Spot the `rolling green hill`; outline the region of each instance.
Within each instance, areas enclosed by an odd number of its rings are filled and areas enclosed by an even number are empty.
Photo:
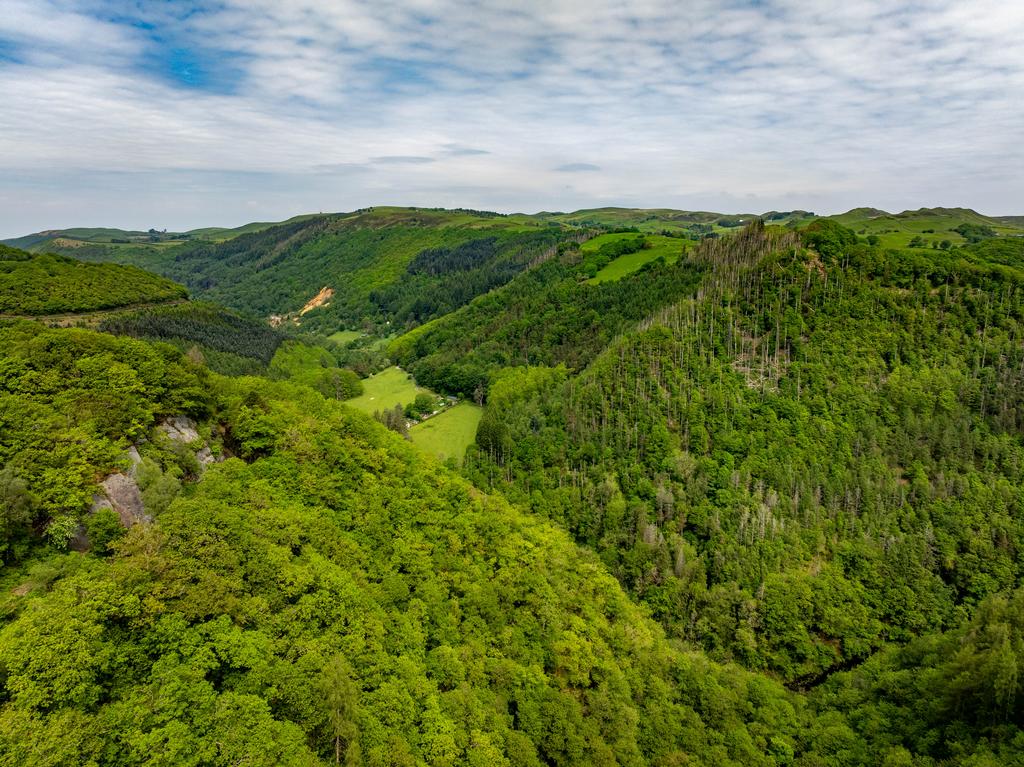
[[[830,218],[852,229],[862,236],[876,236],[883,247],[908,247],[915,237],[920,239],[922,247],[930,248],[945,242],[952,246],[967,244],[971,238],[957,230],[965,226],[992,230],[990,236],[1024,236],[1024,225],[1011,219],[984,216],[971,209],[959,208],[926,208],[894,214],[872,208],[858,208]]]
[[[582,210],[571,213],[551,213],[538,215],[547,219],[582,227],[604,227],[611,228],[634,227],[643,232],[654,233],[669,232],[702,234],[706,232],[726,232],[760,217],[772,223],[784,224],[792,221],[797,222],[814,218],[814,214],[804,211],[781,212],[726,214],[703,211],[684,211],[668,209],[638,209],[610,207]]]
[[[559,521],[600,554],[627,587],[647,602],[671,632],[701,643],[713,655],[769,670],[796,684],[867,656],[884,644],[953,626],[983,600],[1019,585],[1023,573],[1016,542],[1024,540],[1024,480],[1016,456],[1023,454],[1019,369],[1024,356],[1024,271],[987,258],[987,242],[948,254],[885,251],[859,244],[851,231],[819,223],[797,238],[751,230],[733,241],[708,242],[686,259],[703,274],[700,296],[663,307],[646,324],[621,336],[577,376],[562,367],[520,367],[491,372],[490,394],[468,475]],[[1023,264],[1024,240],[1008,241]]]
[[[71,258],[50,254],[34,254],[0,245],[0,315],[27,316],[57,315],[110,310],[132,305],[164,303],[187,298],[187,289],[169,280],[130,266],[84,263]]]
[[[482,296],[457,311],[416,328],[392,342],[388,348],[392,358],[412,372],[426,386],[471,397],[486,385],[490,369],[511,365],[564,364],[576,369],[587,366],[615,337],[658,308],[694,291],[700,273],[689,264],[654,261],[618,279],[592,284],[587,279],[595,267],[579,249],[567,249],[558,257],[522,274],[503,287]]]
[[[279,315],[325,334],[370,323],[412,325],[447,312],[500,284],[553,252],[559,244],[581,238],[579,231],[531,219],[475,212],[393,208],[373,208],[349,214],[308,217],[240,235],[224,242],[123,249],[117,252],[94,253],[83,248],[76,255],[86,259],[115,257],[185,282],[195,295],[261,316]],[[306,304],[319,294],[327,299],[319,309]]]
[[[119,246],[146,244],[174,244],[199,240],[222,241],[243,234],[260,231],[276,225],[291,223],[311,218],[317,214],[305,214],[280,222],[254,222],[233,228],[210,227],[180,232],[159,231],[155,229],[144,231],[96,227],[83,227],[48,230],[2,241],[6,245],[36,252],[55,252],[80,248],[88,244],[107,246],[109,252],[116,252]]]
[[[1024,632],[1018,589],[1023,579],[1024,511],[1022,364],[1024,356],[1024,239],[992,239],[952,251],[885,250],[858,242],[855,233],[825,221],[797,236],[751,229],[739,238],[705,242],[681,261],[702,274],[700,291],[653,313],[648,321],[624,333],[584,368],[551,367],[558,358],[544,358],[541,336],[531,341],[532,366],[520,357],[502,371],[499,357],[490,358],[488,403],[463,471],[479,486],[499,492],[563,526],[600,555],[626,588],[647,604],[670,634],[701,645],[714,659],[736,661],[782,679],[826,713],[844,709],[874,720],[878,728],[861,734],[882,744],[906,743],[924,763],[958,764],[966,753],[1014,755],[1019,723],[1011,713],[987,719],[956,702],[961,694],[991,707],[992,688],[975,688],[976,670]],[[454,342],[428,327],[422,337],[440,344],[427,360]],[[532,311],[509,293],[502,314]],[[974,647],[952,658],[958,642]]]
[[[665,234],[684,243],[731,234],[759,215],[649,209],[605,208],[562,213],[504,215],[477,211],[380,207],[343,214],[297,216],[279,224],[255,223],[233,229],[210,228],[183,233],[129,232],[113,229],[72,229],[47,231],[15,240],[34,251],[49,250],[85,261],[110,261],[138,266],[186,284],[193,294],[264,318],[273,314],[327,335],[340,330],[391,333],[387,323],[404,330],[437,318],[504,284],[524,270],[551,256],[556,248],[584,240],[600,231],[631,230],[644,235],[661,250],[645,250],[612,266],[595,281],[614,280],[656,258],[661,251],[672,261],[678,250]],[[992,218],[961,208],[935,208],[892,214],[874,208],[859,208],[831,218],[886,247],[950,248],[990,236],[1021,236],[1024,230],[1012,217]],[[759,216],[771,224],[801,228],[818,218],[805,211],[770,211]]]

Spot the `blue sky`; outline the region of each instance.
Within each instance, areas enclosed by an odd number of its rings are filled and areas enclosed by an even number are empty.
[[[750,212],[798,208],[831,213],[864,204],[889,209],[965,205],[993,214],[1024,214],[1024,3],[1001,0],[920,0],[910,3],[823,0],[574,2],[247,0],[102,2],[98,0],[2,0],[0,39],[0,237],[57,227],[91,225],[175,229],[280,219],[302,212],[346,210],[378,203],[532,211],[620,205]]]

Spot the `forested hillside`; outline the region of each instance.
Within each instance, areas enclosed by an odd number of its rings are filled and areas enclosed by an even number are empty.
[[[114,334],[170,343],[202,360],[212,369],[225,374],[247,373],[256,374],[266,371],[277,350],[287,337],[285,333],[259,320],[247,318],[237,313],[206,302],[190,302],[169,306],[154,307],[109,315],[99,325],[99,329]]]
[[[359,379],[387,366],[386,357],[372,349],[344,347],[324,337],[298,332],[290,327],[274,328],[263,322],[207,302],[186,302],[169,306],[160,306],[106,315],[98,325],[100,330],[113,334],[169,343],[187,354],[190,359],[224,375],[256,375],[300,381],[329,397],[348,399],[359,395],[363,389]]]
[[[598,232],[630,230],[655,242],[675,259],[676,250],[667,239],[678,240],[679,248],[707,238],[728,237],[759,217],[755,214],[727,214],[659,209],[600,208],[573,212],[505,215],[481,211],[381,207],[340,214],[298,216],[278,224],[255,223],[233,229],[211,228],[182,233],[85,228],[47,231],[8,241],[38,252],[51,251],[80,260],[130,264],[186,284],[192,294],[262,318],[274,315],[327,335],[340,329],[364,330],[387,335],[394,329],[407,330],[457,309],[554,255],[557,249],[580,243]],[[922,209],[894,214],[871,208],[860,208],[832,217],[882,247],[946,249],[1002,236],[1023,236],[1024,231],[1012,217],[991,218],[968,209]],[[818,219],[813,213],[798,210],[764,212],[760,218],[773,225],[801,228]],[[616,269],[598,280],[621,276]]]
[[[753,228],[732,242],[708,243],[694,253],[689,266],[706,274],[698,295],[660,311],[644,328],[623,336],[576,378],[561,368],[518,368],[499,373],[492,384],[470,475],[556,520],[597,550],[623,583],[648,603],[670,632],[698,642],[714,655],[770,671],[798,686],[811,683],[829,670],[865,658],[883,644],[954,626],[984,598],[1020,584],[1022,488],[1021,461],[1022,272],[986,259],[984,246],[930,258],[863,245],[850,231],[822,222],[796,237]]]
[[[112,259],[132,263],[183,282],[198,296],[259,316],[277,315],[300,321],[305,328],[328,334],[340,328],[385,327],[386,323],[409,327],[448,312],[512,278],[532,264],[552,256],[560,242],[575,242],[587,236],[585,231],[535,219],[478,212],[393,208],[374,208],[347,214],[301,217],[279,225],[240,234],[222,242],[199,242],[164,248],[129,248],[95,254],[83,248],[74,254],[80,258]],[[304,306],[326,287],[325,302],[317,308]]]
[[[0,315],[18,315],[35,316],[104,310],[139,304],[167,302],[188,297],[185,288],[169,280],[130,266],[111,264],[89,264],[67,257],[50,254],[36,255],[0,244]]]
[[[0,758],[4,764],[439,764],[780,764],[810,745],[802,742],[799,701],[777,684],[673,648],[594,559],[549,523],[532,519],[424,459],[377,423],[300,385],[214,377],[172,348],[80,330],[51,330],[23,322],[0,327],[5,366],[0,392],[3,404],[4,606],[0,642]],[[140,521],[126,531],[88,508],[97,477],[126,465],[122,454],[133,442],[143,453],[138,472],[151,522]],[[225,460],[199,474],[153,429],[162,418],[187,415],[199,421],[198,434]],[[90,553],[60,553],[80,520],[86,526]]]
[[[1019,763],[1024,741],[1024,569],[1024,239],[996,234],[946,247],[894,247],[829,220],[780,213],[781,226],[752,222],[715,237],[640,227],[615,208],[579,229],[469,212],[378,209],[344,217],[311,218],[201,246],[177,264],[246,302],[266,279],[266,302],[319,292],[326,268],[347,276],[321,306],[277,327],[214,303],[178,301],[103,313],[95,331],[0,319],[0,764],[701,765],[998,765]],[[181,287],[138,270],[5,250],[10,273],[25,268],[22,295],[67,294],[85,273],[84,310],[117,304],[140,285]],[[411,444],[366,415],[393,403],[401,432],[433,426]],[[465,435],[435,413],[473,416]],[[357,318],[363,332],[316,336]],[[486,404],[481,409],[437,394],[458,394]],[[477,418],[476,442],[459,460]]]
[[[501,289],[484,295],[460,310],[419,327],[393,341],[388,352],[426,385],[472,397],[487,382],[489,371],[502,366],[539,364],[548,365],[564,364],[581,369],[599,354],[614,338],[658,308],[694,291],[699,281],[701,267],[688,261],[668,264],[661,258],[618,280],[589,284],[588,264],[577,249],[567,248],[559,256],[525,273]]]

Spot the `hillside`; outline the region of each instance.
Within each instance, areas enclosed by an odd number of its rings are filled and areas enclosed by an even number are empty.
[[[144,253],[121,253],[144,267],[180,280],[204,298],[262,316],[279,315],[286,321],[298,320],[305,328],[327,332],[391,322],[410,326],[447,312],[502,283],[535,262],[549,256],[561,242],[579,239],[580,232],[523,218],[473,212],[388,208],[375,208],[349,214],[311,217],[241,235],[222,243],[197,244]],[[318,293],[325,300],[318,308],[301,311]]]
[[[255,223],[233,229],[211,228],[180,233],[87,229],[53,230],[9,241],[36,251],[52,251],[78,259],[135,265],[185,284],[194,295],[253,314],[328,334],[341,330],[370,330],[386,336],[395,327],[406,330],[442,316],[503,285],[523,271],[563,249],[603,231],[624,231],[662,238],[670,261],[678,250],[670,240],[677,237],[682,246],[710,237],[727,236],[758,217],[773,225],[802,228],[819,217],[805,211],[771,211],[760,214],[726,214],[658,209],[601,208],[574,212],[506,215],[479,211],[380,207],[343,214],[297,216],[279,224]],[[872,208],[859,208],[831,218],[885,247],[946,249],[990,237],[1024,235],[1024,229],[1010,217],[990,218],[967,209],[926,208],[894,214]],[[644,252],[603,275],[614,279],[646,263]]]
[[[898,213],[890,213],[872,208],[857,208],[846,213],[828,217],[864,236],[874,236],[883,247],[907,247],[936,248],[956,246],[967,244],[978,237],[1010,236],[1015,237],[1024,236],[1024,224],[1011,218],[988,217],[966,208],[926,208]]]
[[[195,358],[203,360],[210,368],[224,374],[255,374],[266,373],[275,353],[288,336],[279,330],[269,327],[266,323],[205,302],[189,302],[168,306],[159,306],[109,314],[99,323],[98,328],[105,332],[148,340],[170,343]]]
[[[17,316],[55,315],[109,310],[135,305],[164,303],[187,298],[187,289],[169,280],[130,266],[85,263],[71,258],[50,254],[34,254],[0,245],[0,315]]]
[[[425,459],[370,419],[299,386],[213,376],[169,348],[80,330],[52,330],[22,322],[0,326],[0,348],[9,362],[0,397],[10,427],[0,448],[2,491],[13,502],[3,530],[4,606],[0,639],[0,752],[9,763],[197,764],[412,764],[563,765],[713,763],[720,765],[772,765],[806,749],[794,697],[779,686],[672,647],[594,559],[549,523],[530,518]],[[88,511],[97,476],[120,469],[138,477],[147,514],[125,531],[107,511]],[[168,442],[155,427],[168,417],[197,419],[196,439],[213,446],[214,463],[198,472],[189,445]],[[57,375],[48,391],[21,386],[39,374]],[[59,548],[74,536],[90,553],[60,553]],[[142,454],[136,469],[121,455],[133,442]]]
[[[185,243],[198,240],[221,241],[243,234],[260,231],[275,225],[291,223],[312,217],[316,214],[305,214],[280,222],[254,222],[233,228],[210,227],[179,232],[152,229],[144,231],[97,227],[78,227],[47,230],[11,239],[0,241],[1,244],[36,252],[61,252],[72,251],[89,246],[102,246],[102,248],[90,248],[91,253],[103,249],[112,254],[127,246]]]
[[[800,227],[753,224],[701,241],[659,232],[581,230],[472,212],[380,209],[271,227],[192,254],[227,291],[262,258],[268,280],[322,282],[288,263],[337,264],[385,287],[333,290],[322,306],[278,327],[207,301],[105,311],[98,332],[0,320],[0,559],[0,758],[10,763],[182,764],[821,765],[1012,763],[1021,733],[1024,686],[1014,671],[1023,662],[1024,414],[1024,239],[1000,235],[950,249],[889,248],[825,218]],[[389,341],[354,331],[321,338],[306,332],[335,307],[366,307],[415,329]],[[139,270],[8,250],[11,265],[38,264],[27,285],[89,270],[111,275]],[[374,411],[415,404],[419,393],[431,418],[397,412],[408,442],[372,420]],[[453,406],[437,392],[472,399]],[[94,291],[122,291],[114,279]]]
[[[390,343],[389,354],[425,384],[447,392],[473,396],[486,385],[489,369],[511,365],[564,364],[576,369],[584,366],[618,335],[659,307],[693,291],[699,280],[699,271],[683,260],[668,265],[663,258],[618,279],[590,284],[587,257],[578,250],[568,249],[561,256],[523,274],[500,289],[480,297],[458,311],[421,326]]]
[[[386,357],[371,350],[345,348],[325,338],[270,326],[264,322],[206,302],[185,302],[106,314],[97,325],[98,329],[108,333],[170,344],[186,354],[189,359],[223,375],[254,375],[302,383],[329,398],[350,399],[363,393],[360,377],[368,375],[387,365]]]
[[[957,754],[1012,748],[1013,714],[979,715],[990,708],[993,688],[978,687],[977,668],[995,662],[1003,631],[1024,634],[1019,607],[1024,486],[1020,372],[1024,354],[1024,239],[989,240],[950,252],[888,251],[859,242],[853,232],[822,221],[796,236],[753,229],[736,239],[706,242],[679,263],[703,275],[695,295],[657,310],[640,328],[626,332],[584,368],[545,353],[543,336],[530,340],[532,363],[512,357],[507,369],[496,356],[482,370],[489,383],[485,413],[463,471],[474,481],[556,521],[599,555],[627,590],[646,603],[669,633],[702,646],[712,657],[766,672],[800,690],[826,715],[843,708],[862,720],[879,715],[878,743],[905,743],[919,758],[962,763]],[[463,347],[431,328],[423,333],[438,343],[425,360]],[[520,300],[500,309],[506,315],[529,306]],[[958,702],[960,695],[980,702],[975,710]],[[893,695],[903,683],[916,692]]]
[[[712,232],[719,233],[729,232],[759,217],[773,223],[797,222],[814,218],[814,214],[806,211],[791,211],[787,212],[771,211],[761,214],[749,213],[727,214],[702,211],[684,211],[668,209],[638,209],[609,207],[576,211],[572,213],[549,213],[537,215],[547,219],[582,227],[634,227],[643,232],[655,233],[670,232],[678,234],[691,234],[698,236]]]
[[[705,244],[686,260],[705,275],[698,296],[665,307],[641,328],[626,333],[578,374],[556,366],[491,370],[488,404],[466,472],[483,486],[497,489],[562,524],[598,552],[624,585],[649,604],[670,632],[698,642],[713,655],[771,671],[798,686],[868,655],[884,644],[952,626],[983,600],[1019,585],[1022,508],[1020,370],[1024,315],[1024,272],[984,258],[987,242],[944,257],[870,248],[845,229],[819,225],[806,230],[803,240],[751,231],[735,241]],[[1015,241],[1019,265],[1024,241]]]

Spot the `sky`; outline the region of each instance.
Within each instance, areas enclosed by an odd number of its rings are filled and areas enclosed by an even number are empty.
[[[1024,3],[1017,0],[689,0],[464,2],[460,0],[134,0],[3,0],[0,4],[0,238],[71,225],[180,230],[387,204],[532,212],[615,205],[737,212],[802,209],[826,214],[866,205],[896,211],[924,206],[966,206],[991,214],[1024,214]]]

